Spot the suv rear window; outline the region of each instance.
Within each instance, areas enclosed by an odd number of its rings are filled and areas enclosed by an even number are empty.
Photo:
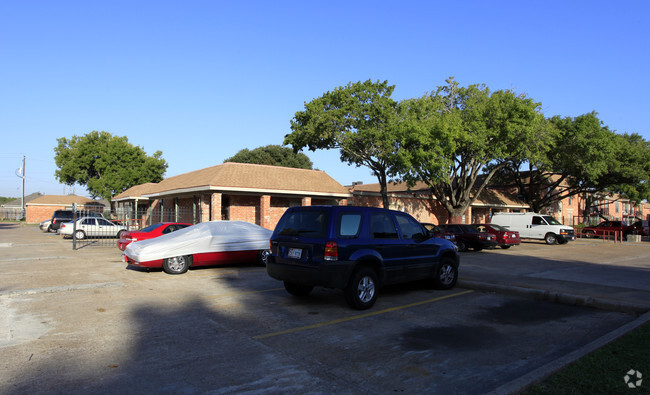
[[[361,213],[342,213],[339,220],[339,225],[338,236],[345,238],[354,238],[358,236],[360,231],[361,219],[362,216]]]
[[[288,216],[283,217],[282,221],[277,225],[278,229],[277,230],[279,235],[290,236],[301,236],[321,238],[327,237],[328,217],[326,210],[296,210],[291,212]]]
[[[370,217],[370,233],[373,238],[378,239],[397,239],[398,237],[397,231],[391,215],[388,213],[372,213]]]

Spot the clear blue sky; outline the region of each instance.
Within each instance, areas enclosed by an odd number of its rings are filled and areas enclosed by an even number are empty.
[[[95,129],[127,137],[131,143],[142,147],[149,155],[160,149],[169,164],[166,177],[216,165],[242,149],[282,143],[295,112],[302,110],[305,103],[336,87],[362,80],[386,80],[395,87],[394,100],[423,96],[453,75],[462,86],[484,82],[491,90],[511,89],[541,102],[545,115],[575,116],[596,110],[606,125],[620,132],[636,132],[650,140],[649,94],[650,90],[650,1],[326,1],[64,1],[0,0],[0,196],[21,196],[21,180],[14,174],[26,155],[26,193],[61,194],[71,192],[55,180],[54,150],[58,138],[85,134]],[[306,152],[317,167],[345,185],[354,181],[377,182],[368,169],[348,167],[340,162],[337,151]],[[85,189],[77,187],[76,194],[85,195]]]

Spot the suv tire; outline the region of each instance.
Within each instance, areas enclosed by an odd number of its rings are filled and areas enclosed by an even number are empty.
[[[360,310],[368,309],[374,305],[378,295],[378,278],[376,272],[372,269],[367,267],[363,267],[355,271],[348,285],[344,291],[345,295],[346,301],[350,307]]]
[[[437,289],[445,290],[453,288],[457,281],[458,277],[458,272],[457,268],[453,259],[449,258],[443,258],[435,275],[434,280],[434,287]]]

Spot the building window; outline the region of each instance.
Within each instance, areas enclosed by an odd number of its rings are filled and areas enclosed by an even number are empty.
[[[616,213],[619,213],[619,202],[616,202],[615,205],[615,209]]]

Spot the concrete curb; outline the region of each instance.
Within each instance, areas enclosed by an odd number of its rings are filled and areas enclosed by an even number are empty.
[[[462,280],[458,279],[458,285],[459,287],[481,291],[500,293],[525,297],[540,300],[570,305],[590,307],[599,309],[626,313],[643,314],[650,311],[650,305],[638,304],[588,296],[584,295],[579,295],[541,289],[523,287],[490,283],[470,280]]]
[[[542,381],[563,368],[590,353],[602,347],[635,329],[649,322],[650,322],[650,312],[647,312],[635,320],[572,352],[524,375],[512,381],[497,388],[489,394],[497,395],[518,393],[533,385]]]

